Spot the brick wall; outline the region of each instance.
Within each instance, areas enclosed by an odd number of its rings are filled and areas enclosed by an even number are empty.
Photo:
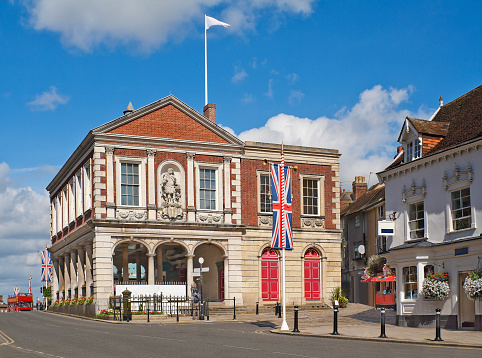
[[[439,143],[439,142],[444,138],[440,136],[436,136],[426,135],[426,134],[422,136],[422,156],[423,156],[427,153]]]
[[[172,105],[168,105],[158,110],[150,113],[113,130],[109,133],[166,138],[189,140],[222,143],[227,143],[227,141],[205,127]]]

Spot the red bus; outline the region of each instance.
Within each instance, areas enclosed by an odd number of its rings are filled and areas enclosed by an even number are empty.
[[[31,293],[20,293],[17,295],[9,296],[8,299],[8,304],[7,311],[9,312],[32,311],[33,309],[33,298]]]

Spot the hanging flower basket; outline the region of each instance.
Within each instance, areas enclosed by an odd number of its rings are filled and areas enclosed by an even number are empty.
[[[450,292],[449,282],[448,284],[449,278],[448,273],[438,273],[427,275],[422,284],[421,293],[425,299],[434,300],[443,300],[447,298]]]
[[[386,266],[386,258],[378,256],[379,255],[373,255],[369,257],[368,261],[368,265],[365,269],[363,275],[363,277],[366,281],[366,279],[378,276],[383,272],[384,266],[385,264]]]
[[[468,297],[473,300],[482,300],[482,269],[478,269],[468,273],[470,274],[466,278],[463,284],[463,287]]]

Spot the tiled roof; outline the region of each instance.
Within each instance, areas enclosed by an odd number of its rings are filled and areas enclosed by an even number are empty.
[[[425,120],[420,119],[411,117],[406,117],[412,124],[418,133],[422,134],[426,134],[438,136],[445,136],[447,133],[449,127],[449,123],[443,122],[437,122]]]
[[[385,184],[376,184],[371,187],[362,195],[341,212],[341,216],[348,215],[361,211],[370,207],[378,203],[383,201],[385,196]]]
[[[434,153],[482,136],[482,85],[450,102],[442,106],[437,114],[433,119],[433,122],[446,123],[450,124],[447,134],[438,144],[426,154]]]

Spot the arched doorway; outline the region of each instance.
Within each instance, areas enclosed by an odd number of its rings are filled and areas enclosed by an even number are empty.
[[[185,247],[176,243],[166,243],[157,247],[156,252],[156,261],[155,265],[156,269],[156,273],[155,278],[156,284],[185,284],[187,281],[187,251]]]
[[[263,250],[261,257],[261,281],[262,301],[277,301],[279,298],[279,257],[276,251],[269,248]]]
[[[193,265],[195,270],[193,279],[200,292],[201,290],[201,283],[199,270],[200,268],[199,257],[204,258],[202,278],[202,295],[204,300],[216,301],[217,300],[224,300],[224,282],[220,282],[224,280],[224,253],[222,249],[215,244],[208,243],[202,244],[197,247],[194,252]]]
[[[113,276],[114,284],[147,283],[148,269],[147,248],[142,244],[135,242],[124,242],[115,247],[113,258]]]
[[[307,301],[312,300],[320,300],[321,296],[321,257],[317,250],[313,248],[309,248],[306,252],[304,258],[304,284],[305,298]]]

